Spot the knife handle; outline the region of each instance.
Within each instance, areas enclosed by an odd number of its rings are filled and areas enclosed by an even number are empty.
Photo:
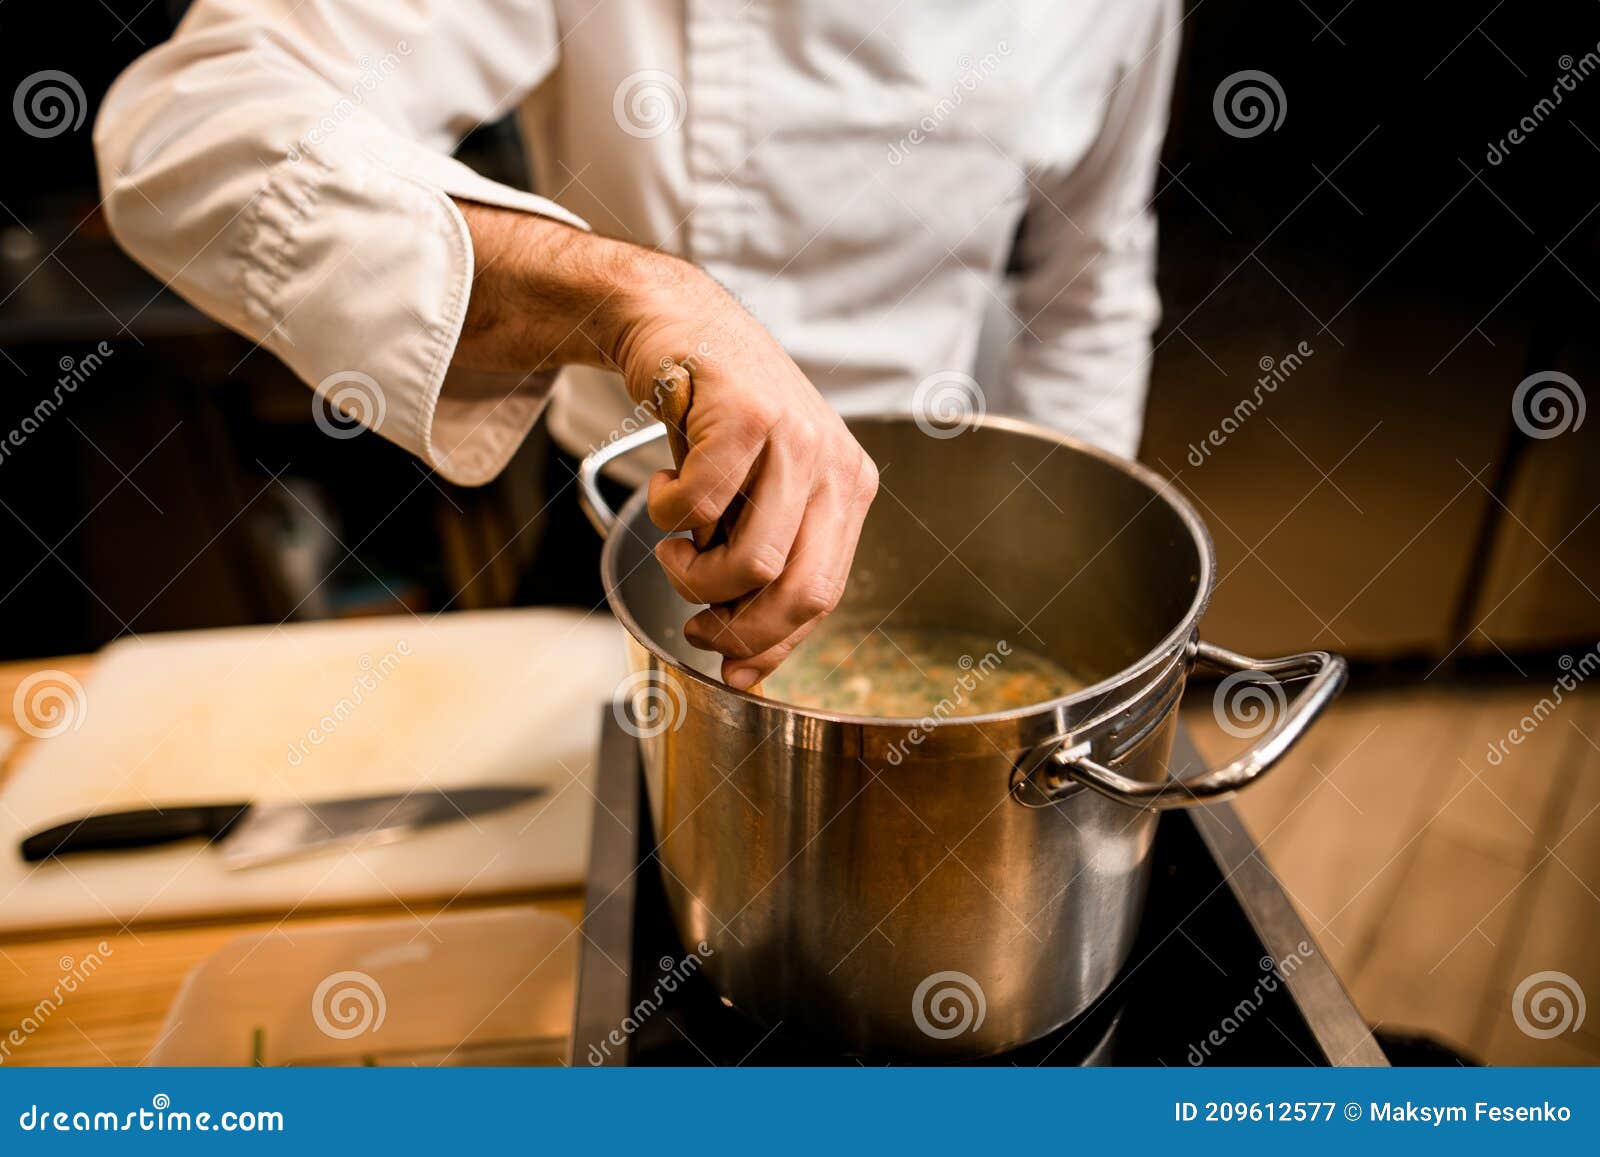
[[[29,835],[21,842],[21,855],[25,862],[38,862],[51,857],[86,851],[145,848],[201,836],[214,840],[223,837],[249,809],[249,803],[180,806],[164,809],[148,809],[92,815]]]

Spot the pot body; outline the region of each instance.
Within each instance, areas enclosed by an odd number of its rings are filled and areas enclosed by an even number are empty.
[[[790,720],[690,708],[675,727],[641,729],[647,789],[662,875],[676,927],[685,946],[706,945],[702,968],[724,998],[763,1023],[824,1040],[847,1054],[955,1059],[996,1053],[1033,1039],[1076,1016],[1107,988],[1126,958],[1139,924],[1157,815],[1082,789],[1049,807],[1023,807],[1011,787],[1022,751],[992,750],[924,757],[911,731],[874,740],[836,730],[815,748],[786,741]],[[1177,720],[1169,709],[1119,767],[1126,773],[1160,779]],[[633,644],[635,670],[650,671],[654,656]],[[662,688],[675,674],[659,670],[651,678]],[[895,764],[896,743],[911,749]]]
[[[615,518],[602,563],[612,609],[629,630],[632,672],[618,715],[640,739],[661,874],[683,943],[707,946],[700,966],[725,999],[761,1021],[856,1054],[956,1059],[995,1053],[1039,1037],[1082,1012],[1111,982],[1132,947],[1146,888],[1156,813],[1108,797],[1166,783],[1178,702],[1196,653],[1195,629],[1213,582],[1212,544],[1195,513],[1151,473],[1042,428],[992,418],[952,438],[904,416],[852,419],[851,428],[882,470],[882,492],[867,523],[841,614],[904,625],[956,626],[995,639],[991,652],[971,655],[970,679],[984,678],[1016,646],[1055,657],[1093,685],[1069,698],[996,716],[949,717],[962,686],[927,720],[863,719],[804,710],[732,690],[715,679],[716,658],[686,645],[677,631],[696,609],[678,597],[653,563],[654,530],[638,493]],[[1061,777],[1080,758],[1109,786]]]

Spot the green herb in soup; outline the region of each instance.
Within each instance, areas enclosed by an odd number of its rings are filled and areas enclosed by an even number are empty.
[[[936,713],[943,717],[970,716],[1030,706],[1080,690],[1086,684],[1044,657],[1011,643],[976,633],[924,627],[877,625],[845,618],[825,620],[764,683],[764,695],[783,702],[833,713],[917,719]]]

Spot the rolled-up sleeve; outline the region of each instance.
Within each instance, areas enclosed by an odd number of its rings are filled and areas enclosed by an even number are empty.
[[[585,228],[582,221],[549,200],[486,179],[448,156],[460,136],[511,107],[554,66],[559,43],[553,14],[545,3],[481,0],[407,6],[388,0],[198,0],[169,42],[137,59],[108,92],[94,130],[107,219],[117,240],[155,275],[206,312],[274,353],[326,399],[348,399],[350,382],[364,395],[343,408],[456,483],[479,484],[497,475],[530,428],[549,392],[548,374],[508,375],[501,392],[443,390],[473,284],[473,256],[468,229],[452,197],[537,213]]]
[[[1018,287],[1016,307],[1024,328],[1011,347],[1010,374],[1021,404],[1029,416],[1128,457],[1137,452],[1148,385],[1151,335],[1161,312],[1155,281],[1156,223],[1151,206],[1179,46],[1176,0],[1149,0],[1118,12],[1132,23],[1132,34],[1124,37],[1118,66],[1112,72],[1099,129],[1086,152],[1043,165],[1033,176],[1031,200],[1017,246]]]

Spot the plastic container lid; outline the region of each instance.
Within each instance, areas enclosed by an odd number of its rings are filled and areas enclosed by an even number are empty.
[[[199,965],[184,979],[147,1066],[342,1065],[526,1065],[567,1063],[574,1007],[578,940],[572,920],[527,906],[436,915],[349,920],[238,937]]]

